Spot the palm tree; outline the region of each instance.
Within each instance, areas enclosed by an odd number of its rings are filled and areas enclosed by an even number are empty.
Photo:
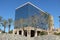
[[[2,18],[0,15],[0,23],[2,19]]]
[[[8,20],[8,24],[9,30],[10,32],[10,28],[13,21],[10,17]]]
[[[7,25],[7,20],[3,20],[2,26],[4,27],[4,32],[5,34],[5,29]]]
[[[22,27],[24,31],[24,25],[23,22],[24,24],[24,19],[22,17],[20,20],[21,27]]]
[[[60,27],[60,15],[59,17],[59,29]]]
[[[0,15],[0,25],[2,21],[2,17]]]
[[[36,27],[37,21],[37,14],[35,13],[32,17],[32,24],[35,28]]]
[[[0,26],[1,28],[2,19],[1,15],[0,18]]]
[[[24,19],[22,18],[20,19],[21,27],[23,27],[23,25]]]

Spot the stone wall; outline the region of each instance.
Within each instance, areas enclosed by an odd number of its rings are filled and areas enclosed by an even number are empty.
[[[40,32],[44,31],[45,32],[48,34],[49,34],[49,32],[45,30],[39,29],[41,28],[36,28],[28,26],[28,27],[21,28],[19,29],[15,29],[13,30],[13,34],[21,35],[26,36],[35,37],[40,36]]]
[[[52,35],[46,35],[35,37],[27,37],[19,35],[7,34],[0,34],[0,40],[60,40],[60,36]]]

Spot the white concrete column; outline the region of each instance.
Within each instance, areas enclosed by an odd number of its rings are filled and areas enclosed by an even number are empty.
[[[24,35],[24,31],[22,30],[21,29],[22,33],[22,37]]]
[[[35,37],[37,37],[37,31],[35,31]]]
[[[13,31],[13,34],[15,34],[16,30],[15,28]]]
[[[30,37],[31,33],[31,30],[28,30],[27,32],[27,36]]]
[[[19,30],[17,30],[17,35],[19,35]]]

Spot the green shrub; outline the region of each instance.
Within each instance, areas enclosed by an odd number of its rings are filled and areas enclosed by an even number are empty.
[[[40,32],[40,35],[47,35],[48,33],[44,31]]]
[[[60,31],[59,33],[54,32],[54,35],[60,35]]]
[[[11,33],[9,34],[13,33],[13,30],[12,30],[8,32]]]
[[[4,31],[2,31],[2,33],[7,33]]]

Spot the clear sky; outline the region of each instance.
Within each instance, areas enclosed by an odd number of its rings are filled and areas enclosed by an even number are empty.
[[[58,17],[60,14],[60,0],[0,0],[0,17],[1,15],[4,19],[13,18],[14,20],[15,16],[15,9],[21,5],[27,2],[30,2],[40,8],[44,11],[49,13],[50,14],[54,17],[54,26],[55,28],[59,28],[59,24],[58,19],[59,21]],[[13,29],[12,27],[11,29]],[[3,29],[3,28],[2,27],[2,29]]]

